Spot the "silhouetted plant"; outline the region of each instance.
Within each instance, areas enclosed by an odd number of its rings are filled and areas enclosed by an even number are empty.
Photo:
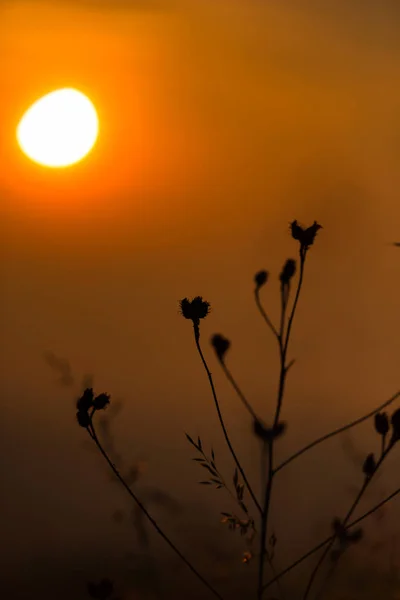
[[[262,499],[258,500],[230,440],[220,407],[213,379],[200,343],[201,323],[210,313],[211,304],[199,295],[192,299],[184,298],[179,302],[180,312],[185,319],[192,322],[195,345],[207,376],[222,432],[234,463],[232,487],[227,482],[217,465],[214,449],[207,456],[200,436],[196,441],[187,433],[186,438],[199,455],[193,459],[209,476],[198,483],[226,490],[238,505],[241,515],[226,511],[222,512],[222,521],[231,531],[238,531],[246,540],[247,546],[242,555],[242,561],[245,565],[254,557],[258,559],[257,599],[261,599],[268,588],[274,583],[279,583],[283,576],[317,552],[322,551],[306,585],[302,598],[308,600],[318,573],[325,560],[330,557],[331,565],[325,585],[334,572],[347,548],[363,540],[363,530],[358,525],[400,493],[400,487],[354,521],[352,517],[366,491],[400,438],[400,409],[394,411],[390,417],[384,410],[400,396],[400,391],[369,413],[317,439],[299,450],[280,464],[275,464],[275,444],[282,439],[289,425],[280,419],[284,397],[287,374],[295,362],[288,357],[291,334],[304,279],[306,261],[321,225],[315,221],[307,229],[294,220],[290,225],[291,236],[298,244],[298,262],[290,257],[285,261],[278,278],[280,291],[280,317],[278,326],[274,324],[262,304],[260,294],[270,279],[268,271],[262,269],[254,277],[254,296],[256,305],[264,321],[276,340],[279,357],[278,387],[274,414],[266,421],[257,415],[226,364],[226,357],[232,345],[230,340],[220,333],[211,336],[211,343],[222,370],[251,417],[252,431],[262,442],[261,460],[263,468]],[[332,522],[332,534],[280,572],[276,574],[273,560],[278,537],[271,530],[269,519],[270,507],[275,478],[282,469],[305,453],[328,439],[352,428],[369,418],[373,418],[374,429],[380,440],[379,452],[370,452],[364,458],[360,470],[361,482],[353,501],[344,518],[335,516]],[[95,396],[92,388],[87,388],[77,402],[77,423],[86,430],[117,478],[154,528],[211,593],[218,598],[223,598],[179,550],[149,513],[106,452],[96,433],[94,418],[97,412],[105,410],[110,403],[110,396],[103,393]],[[266,560],[272,569],[272,578],[265,583],[264,572]],[[259,548],[257,554],[251,547],[257,535]],[[97,587],[91,587],[92,593],[99,593]],[[283,598],[283,590],[279,587],[278,592]]]

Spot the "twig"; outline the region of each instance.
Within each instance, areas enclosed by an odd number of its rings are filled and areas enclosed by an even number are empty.
[[[328,434],[326,434],[307,445],[284,461],[280,465],[275,468],[275,474],[287,465],[310,449],[327,440],[359,424],[373,416],[377,413],[381,411],[400,397],[400,389],[390,398],[377,408],[365,415],[353,421],[346,425],[336,429]]]
[[[199,340],[200,336],[198,324],[194,323],[195,342],[209,381],[219,420],[225,439],[232,456],[253,501],[258,510],[261,512],[261,507],[252,489],[231,443],[228,433],[226,429],[216,393],[211,373],[209,369],[201,348]]]
[[[138,498],[125,481],[114,464],[112,462],[103,448],[96,434],[92,420],[91,421],[91,429],[87,428],[87,430],[103,456],[118,479],[135,503],[142,511],[158,533],[193,573],[208,589],[214,596],[220,600],[224,599],[197,570],[181,552],[163,531]]]

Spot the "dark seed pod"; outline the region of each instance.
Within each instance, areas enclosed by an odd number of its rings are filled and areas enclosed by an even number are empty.
[[[375,429],[377,433],[383,436],[387,435],[387,434],[389,430],[389,422],[388,417],[386,413],[377,413],[376,415],[375,413],[374,421]]]

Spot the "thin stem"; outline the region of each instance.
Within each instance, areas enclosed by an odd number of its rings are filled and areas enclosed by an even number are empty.
[[[295,297],[288,321],[286,335],[284,336],[285,315],[288,298],[289,288],[286,294],[283,288],[281,294],[281,309],[280,330],[277,336],[279,346],[280,362],[280,371],[277,398],[277,402],[273,426],[275,427],[279,420],[284,394],[287,371],[286,363],[286,359],[291,330],[302,286],[304,273],[304,268],[306,256],[306,249],[300,247],[300,273]],[[261,599],[263,592],[264,561],[266,549],[265,544],[268,528],[268,521],[274,474],[273,456],[274,440],[269,441],[268,466],[268,479],[265,493],[261,524],[260,557],[258,576],[258,599]]]
[[[373,472],[370,476],[365,478],[364,482],[359,491],[352,505],[348,511],[343,521],[343,525],[346,526],[348,522],[358,505],[374,476],[381,466],[383,462],[393,446],[390,446],[381,456],[376,464],[375,470]],[[325,549],[313,571],[310,578],[303,597],[303,600],[307,600],[314,581],[321,566],[337,538],[336,533]]]
[[[381,411],[400,397],[400,389],[390,398],[377,408],[365,415],[353,421],[346,425],[336,429],[328,434],[326,434],[307,445],[284,461],[279,466],[275,467],[275,473],[277,472],[310,449],[327,440],[359,424],[373,416],[377,413]]]
[[[116,476],[125,489],[136,504],[142,511],[158,533],[193,573],[208,589],[214,596],[220,600],[223,600],[222,596],[216,591],[179,550],[169,538],[162,530],[157,523],[125,481],[114,464],[112,462],[99,441],[94,428],[93,422],[91,422],[91,429],[87,428],[88,432],[96,444],[101,453]]]
[[[259,420],[259,419],[254,410],[250,404],[228,368],[223,360],[219,360],[220,363],[225,375],[235,390],[238,396],[254,420]]]
[[[275,577],[266,583],[263,587],[263,592],[273,584],[280,579],[294,568],[321,549],[334,539],[334,536],[332,535],[314,547],[303,555],[282,571]],[[387,503],[400,494],[400,487],[383,500],[363,514],[363,515],[345,526],[346,531],[358,524],[378,510]]]
[[[252,499],[256,507],[261,513],[261,507],[250,485],[243,469],[230,441],[228,433],[226,429],[220,408],[213,381],[211,372],[210,371],[201,349],[199,338],[200,338],[199,327],[194,323],[195,340],[196,346],[207,374],[218,416],[221,427],[227,444],[236,465],[240,473]]]
[[[266,313],[261,303],[259,293],[259,288],[256,288],[254,294],[255,292],[255,301],[258,308],[263,318],[274,335],[278,340],[279,336],[278,332]]]

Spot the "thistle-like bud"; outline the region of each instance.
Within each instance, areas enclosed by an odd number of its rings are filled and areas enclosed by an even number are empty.
[[[197,296],[191,300],[191,301],[187,298],[182,299],[179,303],[181,315],[185,318],[191,320],[195,323],[199,323],[199,320],[205,318],[209,314],[210,310],[210,303],[203,300],[202,296]]]
[[[211,343],[217,355],[218,359],[222,362],[224,361],[224,357],[229,348],[230,348],[231,342],[221,334],[214,334],[211,339]]]
[[[254,277],[254,281],[256,285],[256,290],[258,290],[267,282],[268,278],[268,273],[266,270],[262,270],[258,272],[257,272],[255,276]]]
[[[93,389],[91,388],[86,388],[82,395],[78,400],[76,406],[77,410],[80,411],[88,411],[93,405],[93,396],[94,398]]]
[[[283,286],[284,285],[288,285],[290,281],[293,277],[295,273],[296,269],[296,261],[293,259],[288,259],[285,263],[282,270],[280,275],[279,278]]]
[[[377,433],[383,436],[386,436],[389,430],[389,422],[388,418],[387,413],[383,412],[384,413],[379,413],[375,414],[374,421],[375,429]]]
[[[93,403],[96,410],[101,410],[106,408],[106,407],[110,402],[110,395],[106,394],[107,393],[102,393],[95,398]]]
[[[391,422],[393,430],[392,443],[399,440],[400,438],[400,409],[398,409],[392,414],[391,421]]]
[[[313,244],[318,230],[323,227],[315,221],[310,227],[304,228],[298,224],[297,220],[294,220],[290,225],[292,237],[296,240],[300,242],[301,249],[306,250]]]
[[[370,478],[373,474],[375,472],[376,466],[375,458],[373,453],[370,453],[366,458],[363,465],[363,471],[367,478]]]
[[[76,414],[76,417],[78,422],[81,427],[86,428],[90,425],[91,420],[89,415],[87,411],[82,410],[78,410]]]

